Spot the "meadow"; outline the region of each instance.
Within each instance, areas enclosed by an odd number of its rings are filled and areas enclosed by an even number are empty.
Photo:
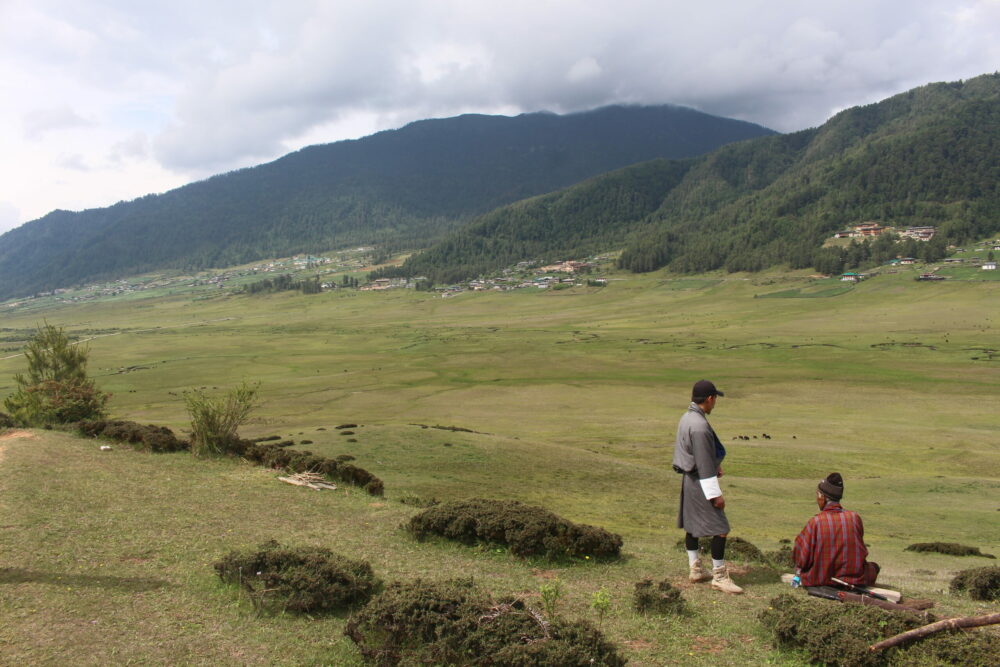
[[[674,433],[695,379],[710,378],[726,393],[710,419],[729,451],[722,482],[733,533],[768,551],[796,535],[815,508],[812,489],[834,469],[846,478],[845,506],[862,512],[872,559],[883,565],[881,580],[911,596],[935,599],[939,615],[979,613],[990,606],[947,594],[948,580],[960,569],[996,564],[987,559],[904,552],[913,542],[960,542],[1000,555],[1000,336],[997,329],[1000,283],[990,280],[913,281],[916,271],[902,270],[847,288],[788,272],[688,276],[615,274],[606,287],[438,295],[407,290],[244,296],[223,290],[112,299],[68,306],[53,304],[0,311],[0,328],[22,332],[45,320],[90,339],[90,372],[112,396],[112,416],[184,430],[188,425],[182,392],[196,387],[219,393],[244,380],[260,383],[262,402],[242,436],[281,435],[324,457],[347,453],[386,482],[383,500],[351,488],[319,493],[278,483],[275,472],[228,460],[199,461],[188,454],[151,455],[40,430],[0,441],[0,506],[6,519],[0,561],[0,663],[359,664],[358,654],[341,634],[345,618],[260,617],[234,591],[220,587],[209,564],[227,551],[274,539],[290,544],[315,544],[368,560],[384,580],[470,575],[495,594],[518,593],[537,602],[539,585],[557,578],[567,587],[561,613],[597,621],[588,601],[603,586],[612,595],[612,610],[602,626],[636,664],[801,664],[801,656],[773,651],[755,619],[771,597],[784,590],[773,569],[749,563],[734,577],[747,591],[738,598],[689,585],[675,521],[678,479],[669,466]],[[522,561],[505,552],[413,541],[398,527],[418,509],[401,501],[475,497],[516,498],[623,535],[622,562],[561,564]],[[631,610],[631,588],[644,577],[669,578],[683,588],[694,614],[677,618],[644,617]],[[0,397],[10,392],[24,358],[0,354]],[[348,438],[334,427],[347,422],[360,424]]]

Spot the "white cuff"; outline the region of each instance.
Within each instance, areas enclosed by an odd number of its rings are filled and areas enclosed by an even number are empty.
[[[719,484],[717,475],[709,478],[701,479],[699,481],[706,498],[710,500],[723,495]]]

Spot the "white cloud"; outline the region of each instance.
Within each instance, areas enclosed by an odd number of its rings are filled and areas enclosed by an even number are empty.
[[[269,160],[307,144],[351,138],[421,118],[470,112],[573,111],[615,102],[680,104],[789,131],[822,123],[834,110],[871,102],[930,81],[966,78],[994,70],[1000,59],[1000,2],[989,0],[952,1],[852,0],[836,3],[803,3],[798,0],[749,0],[694,4],[677,0],[509,0],[503,4],[456,0],[220,0],[213,2],[136,3],[126,0],[81,3],[68,0],[4,0],[0,12],[0,127],[21,127],[23,133],[0,133],[0,181],[22,216],[36,217],[55,207],[77,209],[171,188],[189,179]]]

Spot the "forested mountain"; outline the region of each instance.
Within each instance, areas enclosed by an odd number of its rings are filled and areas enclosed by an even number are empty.
[[[702,157],[681,161],[652,161],[598,177],[568,189],[491,211],[422,254],[413,256],[399,272],[446,282],[487,272],[523,259],[555,260],[576,257],[594,251],[625,247],[620,266],[637,272],[668,266],[679,271],[756,270],[786,262],[798,268],[815,265],[824,270],[837,270],[845,259],[838,250],[820,250],[823,240],[846,225],[874,220],[895,225],[934,225],[940,230],[936,245],[947,239],[958,241],[1000,231],[1000,75],[992,74],[961,82],[926,85],[875,104],[842,111],[819,128],[732,144]]]
[[[382,132],[362,139],[309,147],[267,164],[210,178],[166,193],[81,212],[56,211],[0,236],[0,297],[16,296],[92,280],[111,278],[165,268],[192,269],[236,264],[261,258],[361,244],[377,244],[385,248],[424,247],[479,214],[520,199],[562,188],[607,171],[655,158],[680,158],[703,154],[726,143],[774,133],[758,125],[712,116],[681,107],[615,106],[577,114],[532,113],[514,117],[472,115],[416,122],[398,130]]]

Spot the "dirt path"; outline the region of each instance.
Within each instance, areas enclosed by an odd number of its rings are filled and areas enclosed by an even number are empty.
[[[29,431],[23,430],[11,430],[11,431],[0,433],[0,441],[10,440],[20,438],[24,438],[33,439],[38,437]],[[0,455],[2,455],[3,448],[0,445]]]

